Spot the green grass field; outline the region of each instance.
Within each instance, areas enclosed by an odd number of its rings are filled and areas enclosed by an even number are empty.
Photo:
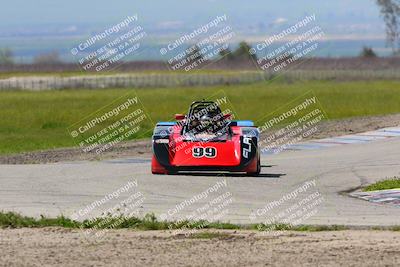
[[[309,232],[328,231],[335,231],[346,230],[347,227],[340,225],[322,225],[318,226],[310,225],[303,225],[273,224],[269,225],[261,224],[239,225],[230,223],[218,222],[196,221],[159,221],[154,214],[146,214],[143,218],[135,217],[126,217],[122,215],[110,217],[100,217],[81,222],[72,220],[66,217],[62,216],[54,218],[50,218],[43,216],[39,218],[28,217],[12,212],[4,212],[0,211],[0,228],[32,228],[53,227],[76,228],[87,229],[96,227],[98,229],[121,229],[144,230],[162,230],[185,229],[193,229],[197,230],[202,229],[248,230],[269,231],[305,231]],[[224,237],[224,235],[212,233],[200,233],[192,234],[192,238],[206,239]]]
[[[315,93],[323,108],[330,119],[337,119],[357,116],[380,115],[400,112],[400,81],[352,82],[316,81],[288,83],[276,82],[229,86],[201,87],[158,89],[136,89],[137,95],[154,122],[161,120],[172,120],[175,113],[185,112],[192,101],[206,98],[218,92],[222,92],[226,94],[239,118],[257,120],[274,111],[310,90]],[[6,91],[0,92],[0,154],[6,154],[54,148],[75,146],[74,141],[67,132],[67,128],[99,109],[109,104],[120,97],[132,91],[128,89],[105,89],[101,90],[69,90],[36,92],[16,91]],[[150,130],[154,125],[146,125]]]
[[[148,230],[166,230],[189,229],[199,230],[203,229],[228,230],[254,230],[267,232],[268,231],[292,231],[305,232],[338,231],[347,230],[351,228],[343,225],[292,225],[280,223],[270,224],[254,224],[240,225],[227,222],[188,221],[159,221],[154,214],[147,214],[143,217],[124,217],[126,216],[100,217],[90,220],[86,220],[82,222],[78,221],[74,221],[66,217],[62,216],[52,218],[43,216],[36,218],[26,216],[13,212],[8,212],[0,211],[0,229],[57,227],[77,229],[77,228],[84,229],[111,229],[126,229],[147,231]],[[190,238],[207,239],[225,237],[225,235],[212,232],[199,232],[191,234]],[[387,230],[392,231],[400,231],[400,225],[385,227],[371,227],[372,230],[383,231]]]
[[[367,192],[368,191],[385,190],[392,189],[396,189],[400,188],[400,177],[394,177],[390,179],[384,179],[386,180],[379,181],[364,188],[363,191]]]

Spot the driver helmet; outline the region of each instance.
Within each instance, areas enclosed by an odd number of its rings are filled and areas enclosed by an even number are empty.
[[[210,127],[213,123],[212,118],[208,115],[203,115],[200,119],[200,123],[204,130],[205,129],[206,129]]]

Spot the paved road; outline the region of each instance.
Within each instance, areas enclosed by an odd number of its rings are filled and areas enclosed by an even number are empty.
[[[373,203],[350,197],[340,192],[352,189],[386,177],[391,177],[400,174],[400,137],[359,144],[350,144],[314,150],[285,151],[277,155],[263,155],[262,160],[263,168],[261,177],[246,177],[238,175],[224,177],[217,175],[185,175],[167,176],[151,175],[150,170],[150,162],[146,159],[127,159],[93,162],[77,162],[40,165],[0,165],[0,210],[15,211],[32,216],[45,215],[54,216],[62,214],[70,216],[81,210],[81,216],[97,216],[107,207],[111,207],[137,192],[141,194],[134,197],[135,203],[133,208],[141,214],[152,212],[159,216],[178,219],[195,211],[208,212],[205,208],[207,204],[216,210],[217,204],[225,203],[216,212],[221,220],[239,223],[263,222],[267,219],[281,220],[290,216],[301,218],[300,223],[321,224],[372,225],[400,225],[400,207]],[[102,199],[107,195],[126,185],[130,181],[137,182],[137,186],[133,187],[116,198],[95,207],[90,213],[82,212],[86,205]],[[201,199],[197,198],[189,204],[192,198],[213,185],[216,191]],[[269,203],[274,201],[281,201],[273,207]],[[221,202],[216,201],[212,203],[219,195]],[[315,186],[310,185],[315,178]],[[225,178],[226,186],[221,185]],[[297,191],[297,195],[289,194]],[[140,196],[143,203],[138,202]],[[181,203],[180,209],[175,207]]]

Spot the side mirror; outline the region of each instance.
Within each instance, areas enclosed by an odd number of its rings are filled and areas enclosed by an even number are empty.
[[[185,115],[183,114],[175,114],[175,119],[179,121],[182,120],[186,119],[185,118]]]

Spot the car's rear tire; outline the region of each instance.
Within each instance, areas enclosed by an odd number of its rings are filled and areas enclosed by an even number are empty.
[[[258,154],[257,163],[256,170],[252,172],[247,172],[247,175],[252,176],[258,176],[261,172],[261,166],[260,157]]]

